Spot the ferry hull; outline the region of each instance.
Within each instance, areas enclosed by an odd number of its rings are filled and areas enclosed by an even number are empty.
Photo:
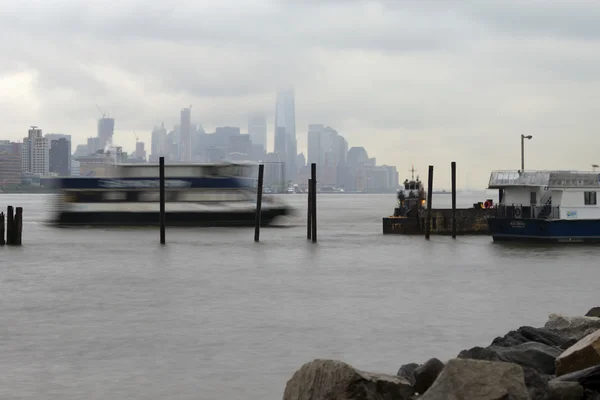
[[[159,226],[159,213],[155,212],[91,211],[67,212],[59,212],[51,224],[59,226],[97,226],[101,227],[132,226],[140,227],[145,226]],[[188,212],[184,211],[176,212],[166,212],[165,217],[166,226],[171,227],[250,227],[255,225],[256,212],[243,210],[245,211],[234,211]],[[261,211],[261,226],[269,226],[277,217],[292,214],[288,208],[280,207]]]
[[[488,222],[489,230],[495,242],[512,241],[525,242],[600,242],[600,220],[559,220],[525,219],[509,218],[489,217]]]

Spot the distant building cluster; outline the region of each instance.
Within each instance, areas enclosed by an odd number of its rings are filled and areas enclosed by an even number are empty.
[[[247,133],[242,133],[240,127],[224,126],[215,128],[214,132],[207,133],[202,126],[192,122],[192,106],[180,110],[179,123],[169,130],[162,124],[152,129],[149,157],[144,144],[136,138],[135,151],[130,155],[112,143],[116,121],[103,113],[98,121],[96,137],[87,138],[87,143],[80,145],[72,152],[70,135],[56,133],[43,135],[41,128],[32,125],[22,143],[0,141],[0,187],[39,185],[40,178],[50,176],[107,176],[118,162],[158,163],[159,157],[164,157],[168,163],[260,162],[265,165],[265,186],[276,192],[302,191],[306,189],[312,163],[316,163],[318,187],[322,191],[370,192],[382,192],[395,191],[400,184],[396,166],[377,166],[375,158],[370,158],[364,147],[349,147],[346,139],[333,128],[322,124],[309,124],[307,135],[307,155],[298,152],[296,133],[295,96],[293,88],[285,88],[277,93],[275,104],[275,119],[272,133],[274,145],[272,153],[267,151],[267,118],[265,112],[253,112],[248,116]]]

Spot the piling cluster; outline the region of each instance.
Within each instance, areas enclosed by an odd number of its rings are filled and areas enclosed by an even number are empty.
[[[6,216],[4,213],[0,213],[0,245],[22,245],[22,232],[23,222],[22,224],[23,211],[23,207],[17,207],[13,210],[13,206],[8,206]]]
[[[600,307],[594,307],[585,316],[573,317],[551,314],[544,327],[523,326],[494,339],[488,347],[475,347],[461,351],[456,357],[444,363],[435,357],[421,363],[403,364],[395,375],[360,371],[341,361],[317,359],[304,365],[288,380],[283,397],[284,400],[311,400],[324,399],[335,400],[392,399],[399,400],[476,399],[520,399],[544,400],[573,399],[600,399]]]

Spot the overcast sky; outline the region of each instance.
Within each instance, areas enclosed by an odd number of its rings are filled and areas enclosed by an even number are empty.
[[[435,187],[449,187],[449,162],[457,160],[459,186],[485,187],[491,169],[517,169],[520,165],[520,133],[534,135],[526,145],[526,169],[591,169],[591,163],[600,163],[598,121],[600,114],[600,1],[425,0],[409,1],[309,0],[134,1],[0,0],[0,112],[5,139],[21,140],[30,125],[39,125],[45,133],[71,133],[75,145],[96,134],[96,120],[101,116],[96,104],[116,119],[115,141],[130,150],[135,145],[134,130],[149,146],[151,128],[162,121],[170,128],[178,121],[180,108],[192,105],[192,120],[211,132],[215,126],[239,126],[246,132],[247,112],[263,110],[269,114],[269,148],[272,144],[275,91],[278,84],[292,83],[296,90],[298,149],[305,152],[308,123],[327,123],[345,136],[351,146],[363,146],[381,164],[397,165],[402,180],[413,162],[424,180],[428,164],[436,165]]]

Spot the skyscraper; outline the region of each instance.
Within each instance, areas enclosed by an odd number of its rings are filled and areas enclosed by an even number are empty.
[[[108,118],[103,116],[102,118],[98,120],[97,135],[99,148],[92,149],[94,153],[99,150],[103,150],[108,145],[112,144],[112,140],[114,132],[115,122],[114,118]]]
[[[36,126],[32,126],[28,133],[28,137],[25,137],[23,141],[22,152],[22,160],[23,172],[38,175],[47,175],[49,172],[49,148],[48,139],[44,138],[42,134],[42,130]]]
[[[184,162],[190,162],[192,157],[191,158],[192,150],[192,143],[191,139],[192,135],[191,128],[191,106],[188,108],[182,108],[180,117],[179,138],[179,161]]]
[[[293,182],[296,177],[296,156],[297,151],[296,132],[294,88],[290,87],[278,91],[276,98],[275,123],[275,127],[274,132],[276,145],[274,151],[279,155],[280,159],[284,158],[285,162],[287,179]],[[278,137],[282,133],[282,128],[285,133],[285,141]]]
[[[248,121],[248,133],[253,144],[262,146],[262,150],[266,152],[267,132],[266,115],[263,113],[254,113],[249,116]]]
[[[49,154],[49,171],[53,173],[57,173],[62,176],[69,176],[70,174],[72,161],[71,158],[72,151],[71,146],[71,135],[63,134],[46,134],[45,137],[48,141],[50,147]]]

